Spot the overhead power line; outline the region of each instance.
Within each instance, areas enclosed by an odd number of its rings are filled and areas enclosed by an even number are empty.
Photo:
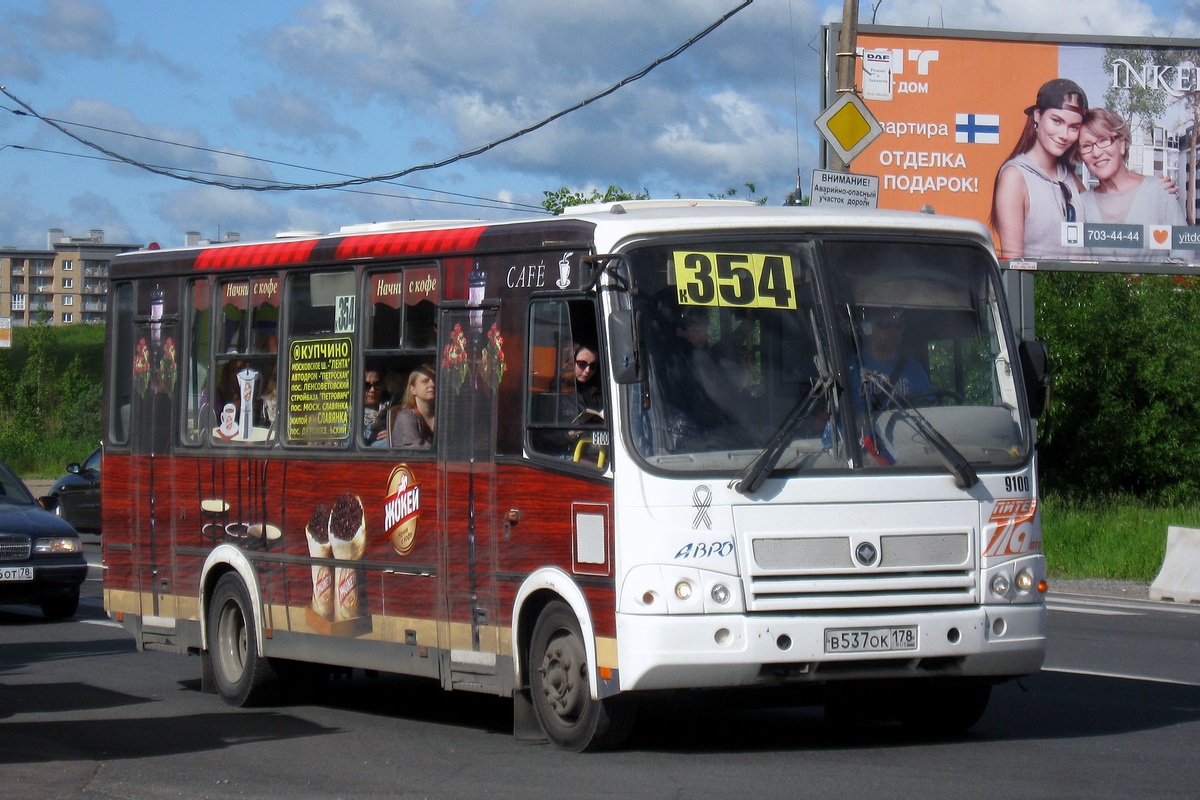
[[[185,143],[63,119],[45,118],[51,121],[74,127],[89,129],[164,145],[267,164],[344,177],[358,177],[351,174],[310,166]],[[514,208],[544,211],[542,206],[502,200],[395,181],[380,181],[387,184],[403,188],[429,192],[481,202],[487,207],[508,209]],[[218,174],[196,169],[175,168],[159,165],[151,165],[161,169],[196,174],[209,175]],[[75,155],[67,152],[15,145],[8,145],[16,148],[67,156]],[[452,201],[419,197],[415,198],[402,195],[381,195],[422,201],[452,203]],[[77,155],[79,157],[123,164],[118,159]],[[23,110],[0,106],[11,113],[21,116],[33,117]],[[224,177],[237,178],[243,180],[261,180],[239,175],[224,175]],[[468,202],[461,205],[474,205]]]
[[[31,115],[69,137],[112,158],[150,172],[179,180],[234,190],[259,191],[309,191],[327,189],[337,189],[377,182],[391,181],[419,171],[433,170],[476,156],[535,131],[563,117],[611,94],[631,83],[641,79],[662,64],[677,57],[752,3],[754,0],[743,0],[738,6],[725,14],[671,52],[606,89],[544,119],[532,125],[481,146],[438,161],[415,166],[387,174],[368,177],[357,177],[335,182],[318,184],[266,183],[252,184],[238,183],[206,178],[144,163],[106,148],[74,133],[50,118],[45,117],[1,85],[0,92],[22,107]]]
[[[437,190],[425,190],[449,194],[461,197],[477,199],[483,202],[468,202],[464,200],[454,200],[431,197],[421,197],[357,188],[345,188],[333,190],[343,192],[394,199],[501,210],[513,210],[514,206],[546,213],[545,208],[485,198],[474,198],[470,195],[458,195]],[[15,144],[0,145],[0,150],[7,148],[112,163],[123,163],[118,160],[104,156],[83,154]],[[254,180],[243,176],[200,170],[187,170],[193,174]],[[390,185],[395,185],[390,182],[384,182]]]

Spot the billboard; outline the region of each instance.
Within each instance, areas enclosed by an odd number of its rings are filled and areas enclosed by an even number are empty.
[[[1200,128],[1200,43],[1180,40],[1093,38],[862,26],[857,36],[856,85],[884,132],[849,165],[853,173],[879,177],[878,208],[920,210],[977,219],[991,228],[1000,256],[1017,266],[1077,268],[1114,263],[1125,269],[1155,265],[1154,271],[1187,272],[1200,265],[1199,197],[1196,189],[1197,133]],[[838,25],[825,28],[825,106],[836,97]]]

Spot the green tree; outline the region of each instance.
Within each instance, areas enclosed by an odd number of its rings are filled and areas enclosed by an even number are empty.
[[[0,352],[0,454],[20,475],[56,475],[67,461],[78,460],[97,445],[101,428],[101,365],[104,328],[98,325],[52,326],[44,319],[37,324],[14,330],[13,348]],[[69,358],[66,367],[60,365]]]
[[[764,196],[760,198],[755,198],[756,184],[752,182],[747,182],[743,184],[748,191],[748,195],[746,199],[760,205],[765,205],[768,198]],[[710,194],[709,197],[715,199],[737,199],[738,189],[731,187],[719,194]]]
[[[613,202],[650,199],[648,191],[644,189],[639,194],[630,193],[619,187],[610,185],[603,194],[594,188],[590,193],[586,194],[563,187],[555,191],[544,191],[545,198],[541,204],[545,209],[555,215],[561,215],[567,207],[583,204]]]
[[[632,200],[644,200],[652,198],[646,188],[637,193],[631,193],[618,186],[611,185],[602,194],[597,188],[586,194],[566,187],[553,191],[543,191],[545,198],[541,204],[545,209],[555,215],[561,215],[566,208],[582,204],[616,202]],[[755,198],[756,186],[755,182],[747,182],[742,185],[749,191],[747,199],[760,205],[766,205],[767,197]],[[736,199],[739,191],[736,187],[731,187],[719,194],[708,194],[711,199]],[[676,197],[680,196],[677,192]]]
[[[1050,430],[1040,456],[1044,488],[1082,496],[1100,491],[1129,493],[1151,500],[1171,502],[1194,494],[1200,487],[1200,372],[1193,367],[1200,345],[1200,291],[1170,276],[1136,276],[1065,272],[1038,274],[1036,288],[1038,335],[1047,341],[1054,371]]]

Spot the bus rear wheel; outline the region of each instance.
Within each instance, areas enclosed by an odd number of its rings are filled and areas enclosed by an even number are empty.
[[[208,637],[214,680],[218,693],[225,702],[236,707],[255,705],[270,699],[276,682],[274,673],[268,660],[257,653],[257,635],[252,605],[243,581],[234,573],[228,573],[220,578],[214,590],[208,613]]]
[[[625,743],[632,729],[636,713],[635,704],[626,698],[593,699],[591,695],[590,678],[592,667],[588,662],[580,626],[569,606],[556,600],[542,611],[534,627],[529,655],[531,700],[538,720],[546,736],[558,748],[573,751],[592,751],[616,748]]]

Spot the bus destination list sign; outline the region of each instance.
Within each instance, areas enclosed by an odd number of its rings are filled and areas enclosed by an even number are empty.
[[[289,352],[289,381],[288,436],[292,442],[320,442],[345,441],[350,435],[352,341],[348,337],[292,341]]]

